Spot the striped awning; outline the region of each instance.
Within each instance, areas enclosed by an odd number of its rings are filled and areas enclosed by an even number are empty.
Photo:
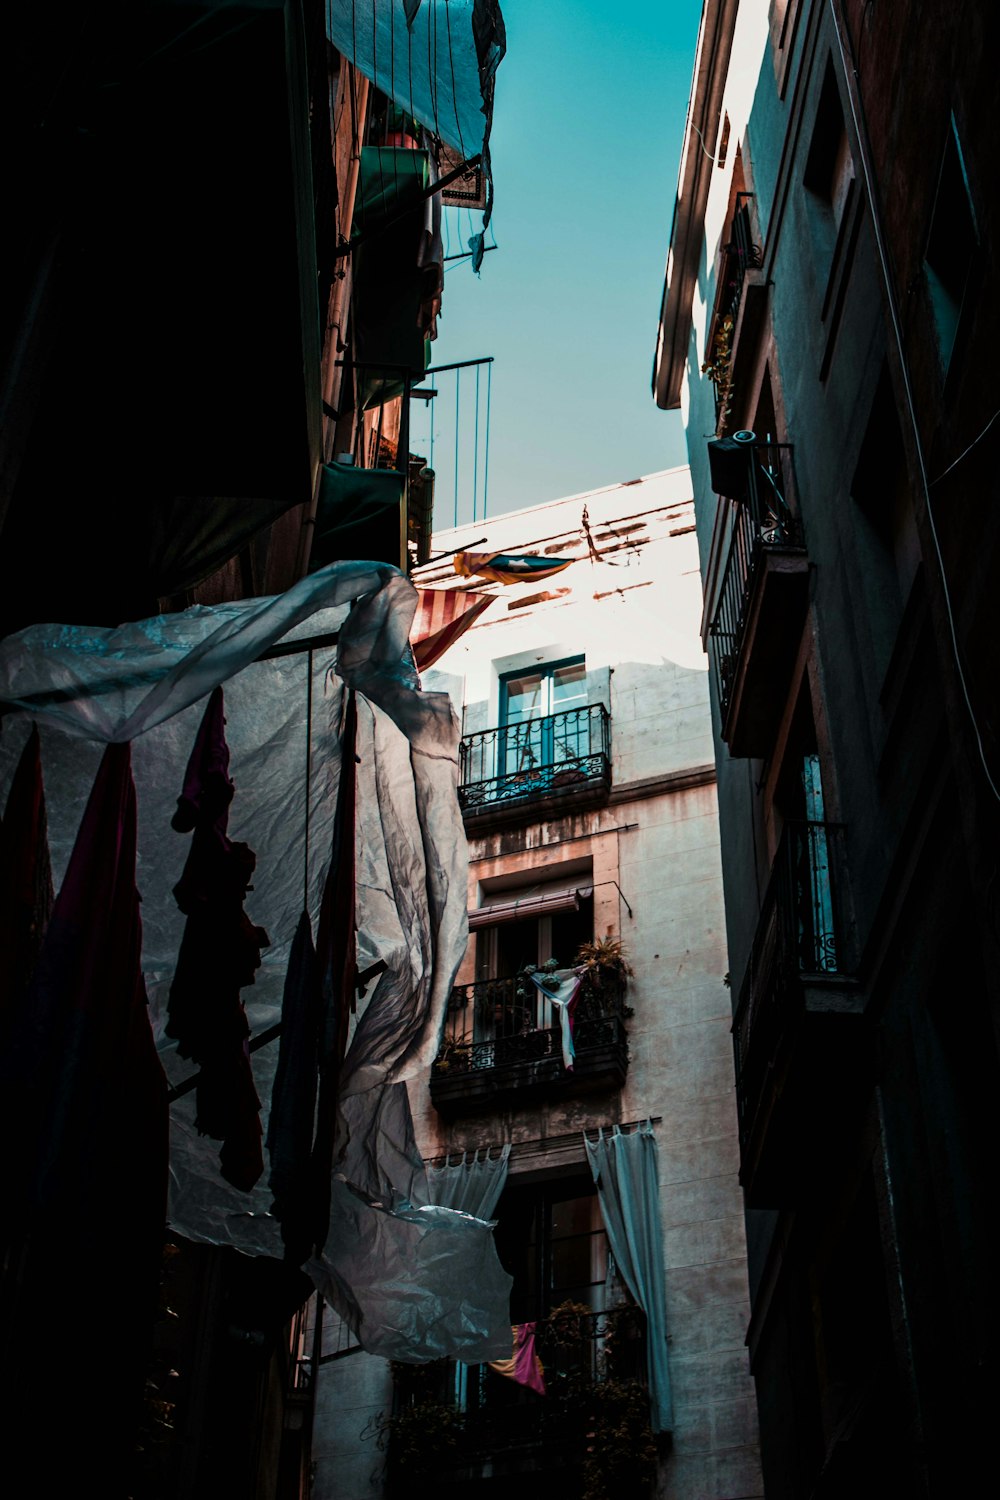
[[[533,919],[569,910],[579,910],[580,901],[593,895],[593,886],[576,886],[558,890],[548,890],[539,894],[528,895],[522,898],[488,904],[468,913],[469,927],[473,931],[511,921]]]

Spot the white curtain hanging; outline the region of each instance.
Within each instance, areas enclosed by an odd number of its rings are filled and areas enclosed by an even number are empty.
[[[508,1174],[510,1143],[505,1143],[494,1157],[491,1147],[477,1149],[471,1156],[465,1151],[459,1160],[452,1163],[449,1157],[443,1166],[428,1166],[426,1174],[431,1203],[461,1211],[479,1219],[490,1219],[502,1193]]]

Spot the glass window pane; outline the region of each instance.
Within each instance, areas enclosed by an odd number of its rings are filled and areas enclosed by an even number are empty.
[[[516,678],[511,678],[506,681],[506,720],[508,724],[539,716],[545,713],[545,679],[542,673],[536,672]]]
[[[553,672],[552,683],[552,709],[556,712],[585,704],[587,697],[586,666],[584,662],[579,662],[560,667]]]
[[[551,1285],[558,1301],[571,1289],[604,1282],[607,1268],[607,1251],[606,1238],[603,1232],[571,1237],[554,1242],[551,1249]]]
[[[570,1235],[588,1232],[602,1227],[598,1216],[598,1201],[595,1193],[584,1195],[552,1204],[551,1213],[551,1238],[555,1240]]]

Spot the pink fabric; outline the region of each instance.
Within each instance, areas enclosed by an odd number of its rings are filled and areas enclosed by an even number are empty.
[[[511,1326],[514,1340],[514,1351],[511,1359],[490,1362],[490,1367],[499,1374],[512,1379],[541,1395],[546,1395],[543,1368],[535,1349],[536,1322],[528,1322]]]

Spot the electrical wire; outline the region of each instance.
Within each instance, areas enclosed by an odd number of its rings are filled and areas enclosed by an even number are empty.
[[[481,366],[477,365],[475,369],[476,382],[475,387],[474,453],[473,472],[473,498],[472,519],[474,523],[477,516],[478,478],[479,458],[479,419],[480,397],[480,382]]]
[[[1000,416],[1000,410],[998,410],[978,435],[935,479],[930,482],[931,487],[937,485],[955,468],[961,463],[964,459],[978,444],[983,439]]]
[[[961,658],[957,629],[943,555],[931,501],[929,478],[906,355],[901,322],[869,157],[867,125],[859,92],[858,74],[852,39],[848,31],[851,59],[849,63],[835,0],[829,0],[830,13],[844,71],[853,124],[858,142],[865,187],[872,216],[875,241],[886,290],[891,323],[899,357],[902,378],[930,531],[937,560],[954,659],[962,694],[969,717],[985,777],[996,800],[1000,803],[1000,791],[991,772]]]
[[[487,514],[489,463],[490,421],[491,401],[492,360],[487,366],[486,426],[484,469],[484,486],[483,517],[485,521]]]
[[[458,525],[458,497],[459,445],[460,419],[460,384],[461,370],[456,368],[455,435],[454,481],[454,526]]]

